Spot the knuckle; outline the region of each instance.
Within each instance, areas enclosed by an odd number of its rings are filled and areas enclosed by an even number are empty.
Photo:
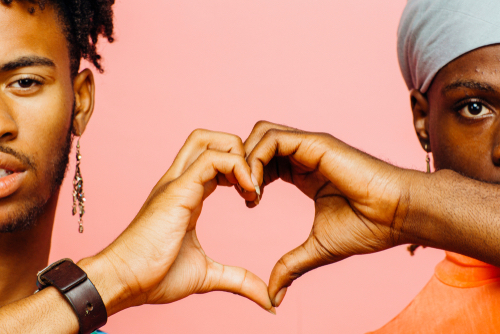
[[[237,136],[235,136],[236,138],[236,140],[239,146],[243,146],[243,141],[241,137]]]
[[[323,132],[319,132],[317,133],[313,133],[311,134],[321,140],[323,140],[325,141],[330,139],[334,137],[331,134]]]
[[[241,156],[237,155],[239,156],[235,156],[232,158],[236,160],[234,161],[239,164],[246,164],[246,160],[245,157]]]
[[[258,129],[269,127],[271,123],[267,121],[263,120],[258,120],[260,121],[256,122],[253,129],[255,130]]]
[[[245,158],[239,155],[227,154],[227,156],[224,156],[224,160],[227,164],[227,166],[232,166],[234,172],[234,169],[245,164],[246,164],[246,162]]]
[[[272,129],[268,129],[265,133],[265,137],[268,138],[275,138],[283,131],[273,128]]]
[[[244,166],[244,167],[248,166],[247,160],[243,157],[241,156],[237,156],[236,158],[235,165]]]
[[[234,146],[239,147],[243,147],[243,142],[241,138],[239,136],[235,135],[231,135],[231,139],[233,142]]]
[[[282,257],[278,262],[283,268],[283,270],[288,277],[292,280],[299,278],[302,274],[294,264],[290,263],[291,262],[285,258],[287,257]]]
[[[200,154],[199,159],[200,160],[204,162],[212,160],[214,156],[215,152],[211,150],[206,150]]]
[[[321,132],[317,133],[311,133],[319,142],[323,144],[327,143],[333,139],[334,139],[334,136],[330,135],[332,134]]]
[[[200,139],[205,137],[205,135],[209,131],[204,129],[198,128],[194,130],[193,130],[189,136],[188,139],[195,140],[200,140]]]
[[[283,266],[286,271],[289,271],[289,268],[286,262],[288,262],[283,258],[282,258],[277,262],[282,266]]]
[[[272,128],[273,124],[273,123],[263,120],[259,120],[254,126],[252,130],[252,133],[261,134],[265,133],[269,128]]]

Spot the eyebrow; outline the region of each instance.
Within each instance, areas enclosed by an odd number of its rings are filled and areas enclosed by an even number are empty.
[[[40,66],[55,67],[55,63],[48,58],[39,56],[25,56],[18,58],[9,62],[0,65],[0,72],[6,72],[15,70],[21,68],[25,67]]]
[[[450,84],[443,88],[442,93],[443,95],[452,90],[458,89],[461,88],[465,88],[483,91],[490,92],[496,92],[496,89],[488,83],[470,80],[459,80]]]

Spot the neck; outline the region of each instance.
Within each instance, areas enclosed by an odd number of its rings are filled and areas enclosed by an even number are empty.
[[[50,199],[43,214],[39,217],[33,227],[29,230],[10,233],[0,233],[0,307],[33,294],[36,289],[36,273],[47,266],[50,249],[52,231],[59,192],[58,190]]]

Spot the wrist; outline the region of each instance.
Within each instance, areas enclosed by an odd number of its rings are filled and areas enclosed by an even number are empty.
[[[128,307],[132,306],[130,301],[131,297],[130,292],[120,279],[116,269],[110,260],[105,256],[98,254],[98,255],[80,260],[77,264],[79,266],[85,271],[88,277],[99,293],[103,301],[107,311],[108,317]]]
[[[397,216],[397,222],[395,225],[399,226],[402,241],[398,244],[410,243],[425,246],[435,246],[433,240],[438,234],[436,228],[432,223],[428,216],[428,212],[433,205],[437,205],[432,195],[429,185],[433,183],[433,179],[439,172],[430,174],[412,170],[404,170],[402,193]]]
[[[428,175],[417,171],[404,169],[399,169],[401,173],[397,180],[398,196],[396,204],[395,203],[396,208],[391,226],[396,236],[394,239],[394,246],[405,244],[421,244],[421,227],[418,220],[412,219],[414,205],[413,201],[417,200],[414,191],[418,188],[418,184],[422,182],[420,178],[429,176]]]

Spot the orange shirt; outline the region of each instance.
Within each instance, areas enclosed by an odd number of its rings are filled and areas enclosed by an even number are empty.
[[[404,310],[387,324],[371,334],[400,333],[423,334],[444,333],[448,334],[479,333],[483,334],[492,333],[500,333],[500,268],[485,263],[456,253],[446,252],[446,258],[437,265],[434,275],[424,288]]]

